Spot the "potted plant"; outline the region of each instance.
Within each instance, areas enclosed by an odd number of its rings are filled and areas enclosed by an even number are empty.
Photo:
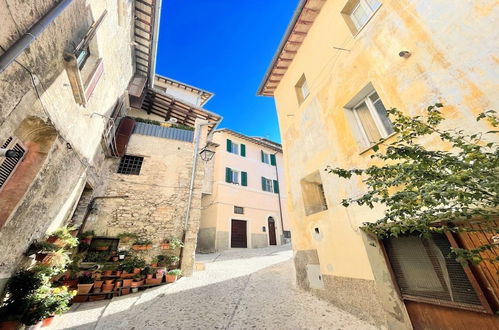
[[[166,240],[162,240],[164,241],[160,243],[160,248],[164,250],[169,249],[170,249],[170,240],[168,239],[164,239]]]
[[[172,255],[173,256],[168,256],[167,261],[168,259],[168,264],[171,266],[178,266],[178,265],[180,258],[178,256]]]
[[[117,267],[113,265],[107,265],[102,268],[102,275],[105,276],[110,276],[114,273],[112,272],[117,269]]]
[[[166,275],[166,282],[168,283],[172,283],[176,281],[178,276],[180,276],[182,273],[183,272],[179,269],[175,269],[168,271]]]
[[[52,243],[62,248],[62,247],[67,248],[72,248],[77,246],[78,244],[78,240],[77,238],[73,236],[72,232],[75,228],[62,227],[58,229],[51,233],[47,240],[47,242]]]
[[[158,261],[159,261],[158,257],[153,257],[151,260],[151,266],[153,267],[157,267],[158,265]]]
[[[170,245],[170,249],[174,249],[172,250],[182,247],[184,247],[184,243],[179,239],[175,238],[171,238],[169,241]]]
[[[138,291],[138,287],[142,286],[144,282],[142,277],[140,274],[136,274],[133,278],[133,282],[131,284],[132,292],[136,292]]]
[[[79,276],[78,279],[78,293],[79,295],[88,294],[92,288],[94,284],[94,280],[91,275],[91,272],[86,272]]]
[[[139,257],[134,256],[129,259],[124,261],[118,266],[118,270],[120,270],[128,272],[128,273],[137,272],[137,268],[139,273],[142,268],[145,267],[146,263],[144,259]]]
[[[132,240],[136,240],[138,239],[138,235],[134,233],[126,232],[125,232],[117,235],[117,237],[120,241],[120,243],[128,243]]]
[[[94,246],[96,251],[105,251],[109,250],[110,246],[109,242],[101,241],[97,241]]]
[[[163,267],[167,266],[167,256],[163,255],[158,255],[156,258],[158,262],[158,267]]]
[[[114,280],[112,279],[108,280],[105,280],[103,285],[102,286],[102,292],[109,292],[113,290],[114,286]]]
[[[156,272],[152,267],[148,266],[147,266],[142,270],[142,274],[146,276],[146,279],[151,279]]]
[[[144,239],[137,239],[133,244],[131,248],[134,250],[148,250],[152,249],[152,241]]]
[[[80,243],[83,242],[89,245],[90,245],[91,242],[93,237],[95,236],[95,232],[92,230],[88,231],[86,231],[79,235]]]

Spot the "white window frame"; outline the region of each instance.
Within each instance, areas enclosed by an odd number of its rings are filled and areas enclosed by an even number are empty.
[[[264,189],[264,191],[268,192],[272,192],[272,193],[274,192],[273,181],[274,180],[270,179],[264,177],[265,181],[265,187],[269,189],[269,190]]]
[[[240,144],[238,143],[231,142],[231,150],[230,152],[237,155],[240,155]]]
[[[378,0],[374,0],[378,2],[378,6],[375,8],[371,8],[371,7],[367,1],[368,0],[359,0],[358,4],[356,5],[349,15],[351,19],[357,30],[358,31],[360,31],[369,21],[373,16],[376,11],[381,7],[381,2]],[[367,14],[368,16],[365,22],[361,23],[355,18],[354,14],[357,9],[359,9],[359,7],[362,7]]]
[[[263,163],[270,164],[270,154],[262,151],[263,153]]]
[[[241,185],[241,171],[237,170],[231,169],[231,183],[234,184]]]
[[[374,94],[377,94],[376,90],[371,91],[366,97],[362,98],[355,106],[351,108],[351,112],[352,111],[356,120],[357,125],[362,135],[364,142],[366,146],[371,146],[375,144],[370,142],[362,124],[362,122],[356,110],[362,103],[366,103],[366,105],[371,115],[382,138],[386,138],[393,133],[388,133],[383,123],[378,114],[370,97]],[[378,93],[378,99],[382,102],[381,98]]]

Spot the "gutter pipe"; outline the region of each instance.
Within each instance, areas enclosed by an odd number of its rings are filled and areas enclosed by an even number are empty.
[[[284,231],[283,220],[282,205],[281,200],[280,189],[278,189],[278,199],[281,224],[283,239],[284,237]],[[277,152],[275,153],[274,153],[276,161],[275,160],[276,166],[275,164],[276,174],[276,178],[279,185],[279,179],[277,163],[277,156],[276,156],[278,152]]]
[[[36,23],[18,40],[8,49],[0,56],[0,74],[19,56],[23,53],[26,48],[30,46],[33,41],[54,21],[73,0],[63,0],[55,6],[48,12]]]
[[[158,50],[159,33],[160,21],[162,4],[162,0],[156,0],[155,5],[154,14],[154,30],[152,38],[151,61],[149,73],[149,77],[148,82],[149,88],[154,88],[155,78],[156,66],[157,48]]]

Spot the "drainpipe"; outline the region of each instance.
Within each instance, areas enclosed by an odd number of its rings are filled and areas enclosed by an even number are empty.
[[[282,209],[281,200],[280,189],[278,189],[278,200],[280,216],[282,232],[283,238],[284,236],[284,231],[283,220]],[[278,152],[274,153],[275,157],[275,161],[276,179],[279,184],[279,179],[277,163],[277,156],[276,156]]]
[[[4,53],[0,57],[0,73],[2,73],[31,43],[52,23],[54,19],[58,17],[62,12],[73,0],[63,0],[48,12],[36,23],[17,41]]]
[[[148,83],[150,89],[154,88],[155,81],[156,63],[156,59],[158,46],[159,34],[160,20],[161,14],[162,0],[156,0],[155,2],[153,23],[154,27],[152,38],[151,60],[150,67]]]

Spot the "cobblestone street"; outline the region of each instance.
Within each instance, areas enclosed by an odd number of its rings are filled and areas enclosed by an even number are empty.
[[[183,278],[174,284],[104,301],[74,305],[70,312],[55,320],[51,329],[284,329],[374,329],[372,326],[295,287],[295,277],[290,246],[257,249],[235,249],[216,254],[198,255],[196,260],[206,262],[206,271],[197,272],[191,277]]]

